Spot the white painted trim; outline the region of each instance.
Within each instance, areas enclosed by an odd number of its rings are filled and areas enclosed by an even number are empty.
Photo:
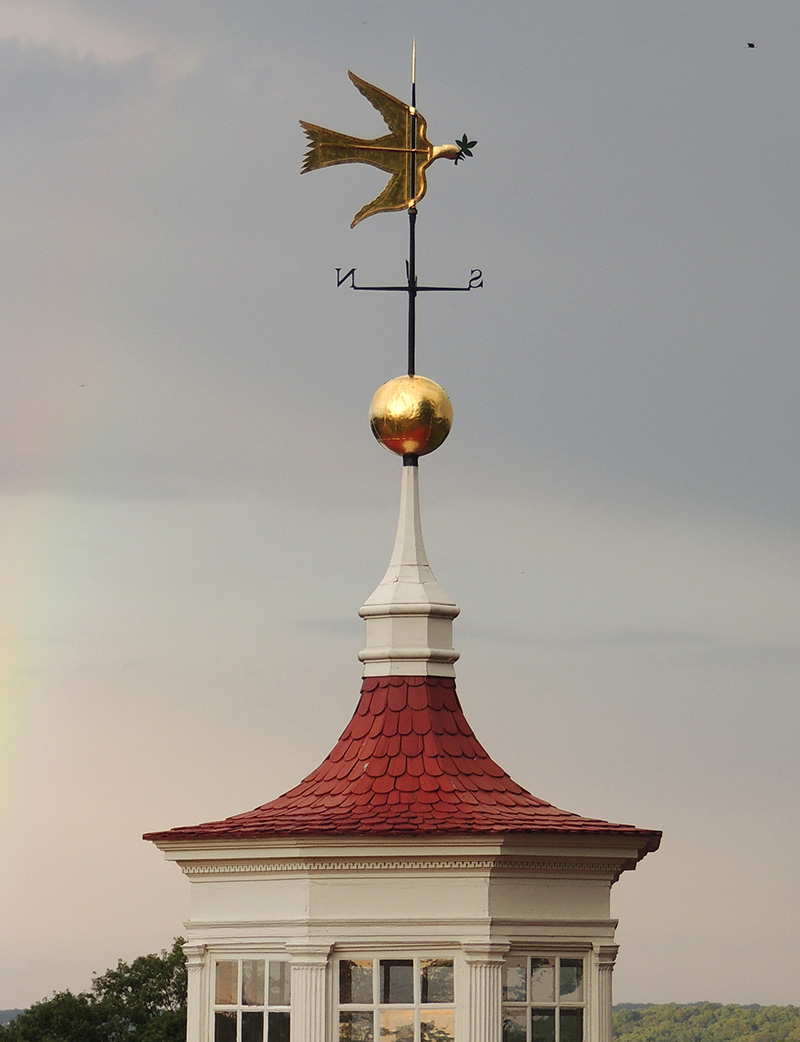
[[[452,621],[460,611],[436,580],[427,558],[422,535],[419,500],[418,466],[403,466],[400,509],[396,538],[388,568],[381,582],[359,611],[366,624],[366,645],[358,657],[364,664],[364,676],[455,676],[453,664],[459,657],[452,644]]]
[[[155,841],[167,860],[197,864],[218,861],[253,861],[304,858],[343,861],[378,859],[382,862],[399,859],[434,863],[439,859],[500,857],[565,859],[600,859],[624,863],[637,856],[644,845],[643,837],[634,833],[549,833],[439,834],[406,836],[379,836],[368,834],[349,836],[268,836],[251,839],[231,838],[210,839],[172,838]]]
[[[537,943],[557,954],[586,954],[598,932],[613,934],[618,923],[617,919],[525,919],[407,918],[399,919],[315,918],[312,926],[302,921],[304,930],[326,935],[338,931],[342,938],[333,944],[337,952],[358,948],[370,943],[377,930],[382,938],[380,944],[395,944],[398,948],[407,947],[417,931],[424,934],[426,944],[430,943],[431,931],[442,931],[439,944],[443,949],[474,944],[480,948],[489,942],[508,945],[514,954],[519,946],[529,946],[529,933],[522,938],[510,936],[498,941],[497,934],[513,934],[523,927],[527,931],[539,931]],[[297,928],[298,920],[281,919],[257,920],[248,918],[241,920],[191,920],[184,924],[195,936],[193,942],[212,943],[200,932],[204,930],[214,933],[237,930],[260,931],[259,937],[248,938],[246,942],[253,950],[263,951],[266,941],[263,931],[270,930],[277,935]],[[291,936],[281,942],[270,935],[268,942],[270,949],[287,950],[294,942]],[[394,929],[406,931],[406,937],[390,940],[387,933]],[[564,934],[570,931],[578,932],[581,937],[565,939]],[[551,941],[550,934],[557,929],[559,939]],[[243,938],[238,938],[236,944],[245,943]]]
[[[207,948],[206,944],[188,943],[183,945],[183,950],[186,958],[187,980],[187,1042],[202,1042],[207,1015],[207,995],[204,983],[205,977],[204,970],[207,958]]]
[[[208,875],[246,875],[256,876],[279,873],[313,873],[320,872],[341,874],[354,871],[360,875],[371,873],[423,872],[430,873],[474,871],[511,872],[546,874],[550,873],[557,878],[570,878],[570,873],[585,874],[589,873],[604,876],[616,873],[619,868],[619,861],[601,861],[592,859],[555,861],[546,859],[463,858],[459,859],[393,860],[364,859],[340,860],[262,860],[250,862],[186,862],[181,864],[182,872],[189,877]]]

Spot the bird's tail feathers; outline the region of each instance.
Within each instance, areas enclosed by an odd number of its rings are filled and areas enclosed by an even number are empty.
[[[342,163],[348,163],[360,158],[364,154],[358,150],[363,149],[365,142],[361,139],[330,130],[301,120],[300,123],[309,141],[309,147],[303,158],[301,173]]]

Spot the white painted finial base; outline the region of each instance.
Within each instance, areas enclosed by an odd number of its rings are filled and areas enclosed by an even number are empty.
[[[452,622],[460,610],[435,579],[427,558],[423,542],[419,506],[418,466],[403,466],[400,513],[395,544],[387,571],[378,587],[362,606],[359,613],[366,623],[366,646],[358,656],[364,664],[364,676],[384,676],[389,675],[454,677],[454,664],[458,657],[452,643]]]

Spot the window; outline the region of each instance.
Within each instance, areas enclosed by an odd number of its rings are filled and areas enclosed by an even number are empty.
[[[213,1042],[290,1042],[290,964],[286,961],[273,961],[262,959],[220,960],[215,966]]]
[[[338,965],[339,1021],[338,1042],[455,1042],[454,971],[452,959],[419,958],[340,959]]]
[[[584,964],[581,958],[535,957],[510,957],[505,962],[503,986],[503,1042],[583,1042],[585,999],[583,977]]]

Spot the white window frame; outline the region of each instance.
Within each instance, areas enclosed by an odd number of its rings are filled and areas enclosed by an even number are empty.
[[[425,1011],[437,1009],[451,1011],[453,1016],[453,1042],[460,1042],[457,1030],[458,1002],[458,961],[452,951],[444,952],[419,951],[409,952],[383,950],[379,952],[341,952],[332,960],[335,1021],[335,1033],[333,1037],[340,1042],[340,1013],[373,1013],[373,1042],[380,1042],[380,1016],[382,1011],[414,1011],[414,1041],[420,1042],[421,1024],[425,1018]],[[344,1003],[340,1001],[340,964],[347,961],[372,962],[372,1003]],[[381,962],[413,962],[413,976],[414,1001],[409,1003],[387,1003],[381,1001]],[[428,961],[445,961],[451,963],[453,975],[453,1000],[438,1002],[422,1002],[422,964]]]
[[[209,1027],[208,1038],[213,1042],[216,1038],[216,1013],[234,1013],[236,1020],[235,1042],[242,1042],[242,1013],[263,1013],[263,1042],[271,1042],[268,1025],[269,1013],[287,1013],[291,1024],[291,963],[285,953],[267,952],[214,953],[210,961],[209,994]],[[242,962],[264,962],[264,1002],[260,1004],[244,1004],[242,993],[243,981]],[[237,963],[236,1000],[233,1004],[216,1002],[217,966],[222,963]],[[269,963],[280,963],[286,966],[289,989],[288,1004],[269,1003]]]
[[[524,1001],[507,999],[505,993],[505,966],[504,973],[502,1008],[503,1026],[503,1039],[505,1039],[505,1024],[506,1016],[517,1011],[524,1011],[526,1027],[526,1042],[532,1042],[532,1014],[534,1010],[552,1011],[554,1015],[555,1029],[554,1034],[555,1042],[560,1042],[560,1011],[582,1011],[580,1042],[587,1042],[588,988],[588,976],[589,966],[585,953],[564,951],[529,951],[510,952],[506,960],[525,960],[526,970],[526,997]],[[552,1002],[534,999],[531,993],[531,959],[543,959],[552,960],[554,965],[554,989]],[[560,990],[560,971],[562,961],[581,964],[581,982],[582,996],[579,1001],[570,1001],[561,997]]]

